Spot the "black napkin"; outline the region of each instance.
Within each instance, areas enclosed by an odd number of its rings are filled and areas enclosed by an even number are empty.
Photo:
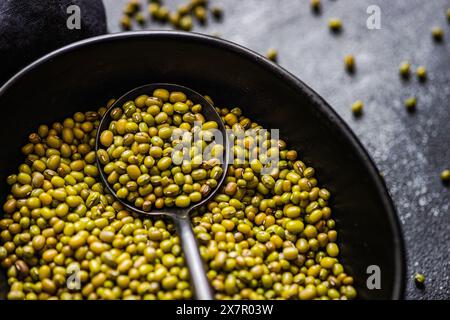
[[[86,38],[106,33],[106,17],[102,0],[0,0],[0,86],[17,72],[31,62],[51,51],[70,43]],[[67,8],[72,5],[79,6],[81,29],[68,29],[67,20],[72,23],[77,21],[70,19],[77,10],[67,12]]]

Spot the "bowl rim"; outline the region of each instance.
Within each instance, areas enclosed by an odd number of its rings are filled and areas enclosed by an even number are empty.
[[[270,71],[292,88],[303,91],[314,103],[317,110],[339,129],[369,172],[375,186],[381,196],[382,203],[387,213],[390,228],[393,234],[393,246],[395,264],[393,288],[391,294],[391,299],[396,300],[404,298],[405,288],[406,258],[404,240],[397,212],[384,180],[381,176],[372,158],[349,126],[325,100],[316,92],[290,72],[255,51],[225,39],[194,32],[156,30],[158,31],[128,31],[92,37],[66,45],[47,54],[31,63],[18,72],[0,87],[0,98],[17,82],[27,74],[41,65],[51,61],[55,58],[80,48],[104,42],[133,38],[148,37],[189,40],[198,42],[230,51],[245,58]]]

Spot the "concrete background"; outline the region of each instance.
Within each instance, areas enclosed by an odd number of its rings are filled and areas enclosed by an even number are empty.
[[[450,299],[450,189],[441,183],[439,175],[442,170],[450,167],[450,24],[446,18],[446,11],[450,6],[450,0],[425,1],[421,0],[322,0],[321,14],[317,15],[311,12],[308,0],[210,0],[211,5],[219,5],[224,8],[224,18],[220,23],[211,19],[206,26],[195,25],[193,31],[208,34],[219,33],[222,38],[232,41],[264,54],[271,47],[278,49],[280,65],[294,74],[324,97],[350,126],[361,140],[375,161],[384,176],[397,208],[406,243],[408,272],[406,299]],[[401,80],[398,73],[399,64],[405,59],[411,62],[413,71],[420,65],[426,66],[429,80],[421,84],[414,76],[408,81]],[[109,32],[120,32],[118,23],[126,0],[105,0]],[[366,11],[370,5],[377,5],[381,10],[381,30],[369,30],[366,25],[368,15]],[[353,54],[356,59],[357,70],[354,75],[346,74],[343,64],[343,57],[347,54]],[[327,25],[329,17],[337,17],[343,20],[343,31],[335,36],[328,29]],[[363,117],[355,119],[350,110],[351,104],[357,100],[362,100],[365,105]],[[445,32],[444,41],[439,45],[432,40],[430,29],[435,26],[441,26]],[[406,112],[403,101],[410,96],[417,96],[417,111],[412,114]],[[427,277],[425,289],[416,288],[412,279],[416,272],[423,272]],[[150,21],[144,29],[170,29],[170,26]],[[165,1],[167,6],[174,8],[185,1]]]

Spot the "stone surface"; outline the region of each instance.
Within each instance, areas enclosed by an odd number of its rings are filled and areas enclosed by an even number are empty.
[[[407,299],[450,299],[450,188],[444,187],[439,178],[440,171],[450,166],[450,25],[446,18],[446,11],[450,6],[447,0],[424,1],[420,0],[322,0],[322,12],[318,15],[312,13],[307,0],[222,0],[210,1],[214,4],[220,4],[224,9],[224,18],[222,22],[212,20],[205,26],[195,26],[194,31],[208,34],[219,33],[222,38],[241,44],[263,54],[272,46],[279,51],[279,63],[314,89],[330,103],[360,138],[384,175],[390,192],[396,205],[403,230],[407,251],[408,276],[406,294]],[[414,76],[408,81],[401,81],[398,71],[399,65],[404,59],[411,62],[413,72],[421,64],[428,69],[428,80],[421,84]],[[110,33],[120,31],[118,24],[125,0],[105,0]],[[381,10],[381,30],[369,30],[366,25],[368,15],[366,11],[370,5],[377,5]],[[346,54],[354,54],[358,70],[351,76],[344,71],[343,59]],[[330,17],[342,18],[344,28],[340,34],[331,34],[327,26]],[[364,115],[356,120],[352,115],[350,109],[352,103],[359,99],[365,102]],[[416,289],[412,279],[415,272],[422,272],[427,276],[425,290]],[[444,41],[436,45],[431,36],[432,26],[441,26],[445,32]],[[406,112],[403,101],[410,96],[417,96],[417,111],[411,114]],[[144,29],[170,29],[151,21]],[[172,8],[183,1],[165,1]]]

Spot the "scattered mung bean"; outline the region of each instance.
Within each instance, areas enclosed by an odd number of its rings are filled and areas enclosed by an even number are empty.
[[[446,169],[442,171],[440,176],[442,181],[445,183],[450,183],[450,170],[448,169]]]
[[[358,100],[354,102],[351,107],[352,113],[356,116],[360,116],[362,114],[364,106],[363,102],[360,100]]]
[[[267,52],[266,57],[270,60],[276,62],[278,58],[278,51],[276,49],[272,48],[270,48]]]
[[[408,112],[412,112],[415,111],[417,103],[417,99],[414,97],[409,97],[405,102],[405,106]]]
[[[337,18],[330,18],[328,22],[328,26],[331,31],[337,33],[341,31],[342,29],[342,23],[341,19]]]
[[[438,27],[433,27],[431,32],[432,34],[433,39],[437,42],[442,42],[444,36],[444,32],[442,28]]]

